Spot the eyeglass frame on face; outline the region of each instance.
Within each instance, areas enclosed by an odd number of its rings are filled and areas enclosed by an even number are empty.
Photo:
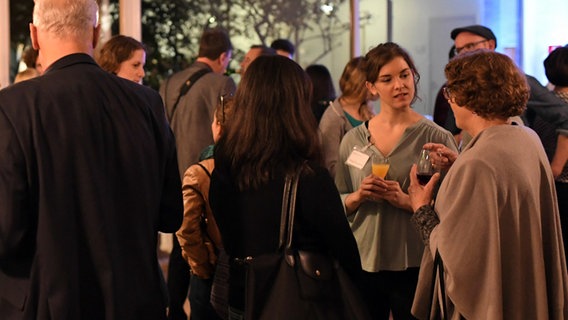
[[[482,43],[489,41],[489,39],[485,39],[478,41],[469,43],[463,46],[458,48],[457,46],[454,50],[454,52],[457,56],[458,55],[465,50],[466,50],[465,52],[471,51],[471,50],[476,48],[476,46]]]

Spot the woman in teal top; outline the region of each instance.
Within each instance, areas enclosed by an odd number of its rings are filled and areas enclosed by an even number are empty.
[[[333,177],[335,174],[335,169],[338,159],[338,149],[342,138],[347,131],[359,125],[373,116],[372,106],[370,102],[371,97],[368,90],[365,85],[365,75],[360,66],[363,57],[357,57],[350,60],[345,67],[342,74],[339,82],[339,86],[342,93],[340,97],[333,102],[325,111],[319,124],[319,127],[322,138],[322,147],[324,155],[325,166]]]
[[[341,142],[335,180],[343,201],[350,225],[357,241],[365,276],[366,287],[363,293],[374,319],[389,319],[389,312],[393,314],[394,319],[413,319],[410,313],[424,246],[418,233],[410,221],[412,210],[407,190],[411,165],[415,162],[424,144],[430,142],[442,143],[457,151],[454,138],[450,133],[413,110],[410,105],[416,100],[416,91],[419,75],[412,60],[406,51],[393,42],[379,45],[367,53],[362,64],[366,75],[366,86],[371,94],[379,96],[381,108],[379,113],[370,120],[348,132]],[[390,159],[390,167],[384,180],[371,174],[371,155]],[[344,164],[348,159],[351,165]]]

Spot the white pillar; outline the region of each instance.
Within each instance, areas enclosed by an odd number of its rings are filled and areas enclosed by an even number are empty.
[[[361,55],[361,49],[360,26],[360,19],[359,0],[350,0],[350,50],[351,58],[356,57]]]
[[[10,11],[9,0],[0,0],[0,89],[5,87],[9,85],[10,52],[10,17],[9,15]]]
[[[99,23],[101,26],[100,44],[103,44],[112,37],[112,33],[111,27],[112,23],[112,18],[110,15],[110,7],[109,0],[100,0],[100,10]]]
[[[141,19],[141,0],[119,0],[119,20],[120,18],[119,26],[120,34],[132,37],[142,42]]]

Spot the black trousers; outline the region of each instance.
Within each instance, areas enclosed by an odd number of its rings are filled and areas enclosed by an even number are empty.
[[[363,288],[362,293],[372,317],[372,319],[381,320],[389,320],[389,315],[392,311],[393,319],[398,320],[415,319],[411,314],[411,309],[418,278],[419,268],[410,268],[404,271],[382,271],[374,273],[364,272],[363,277]]]
[[[173,236],[173,247],[170,256],[168,265],[167,284],[169,299],[169,305],[168,320],[187,320],[188,316],[184,311],[183,306],[188,295],[188,291],[190,282],[190,268],[188,264],[182,256],[181,247],[175,234]]]

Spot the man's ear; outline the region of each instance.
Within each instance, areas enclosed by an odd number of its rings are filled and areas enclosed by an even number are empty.
[[[101,24],[98,24],[97,27],[94,28],[93,33],[93,41],[92,45],[95,49],[99,41],[101,32]]]
[[[491,50],[495,50],[496,49],[496,45],[495,40],[490,39],[488,42]]]
[[[224,62],[227,58],[227,54],[228,56],[227,52],[224,52],[220,54],[218,63],[222,66],[224,65]]]
[[[39,43],[37,37],[37,28],[33,23],[29,23],[30,35],[31,40],[33,49],[37,50],[41,49],[39,47]]]

